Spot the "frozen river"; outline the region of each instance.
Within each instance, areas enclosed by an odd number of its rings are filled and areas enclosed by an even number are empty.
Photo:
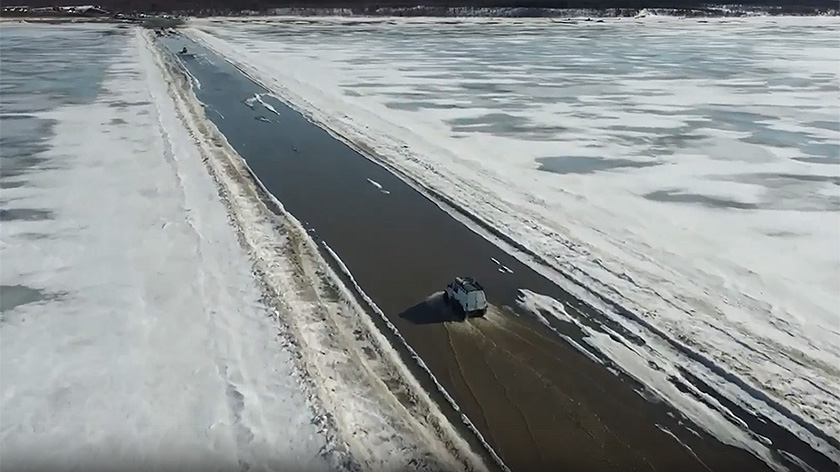
[[[706,21],[652,18],[564,24],[544,20],[266,19],[197,21],[189,34],[232,62],[299,110],[397,171],[416,186],[451,203],[470,224],[480,222],[497,239],[581,298],[604,307],[603,312],[647,342],[642,349],[594,330],[584,348],[608,358],[701,422],[707,407],[727,421],[705,423],[726,441],[742,444],[726,425],[733,406],[763,414],[838,463],[840,331],[838,313],[840,213],[840,61],[835,42],[840,22],[830,18],[762,18]],[[585,321],[568,316],[561,305],[528,293],[522,304],[539,308],[552,319],[589,329]],[[698,379],[732,402],[731,406],[706,398],[703,391],[681,392],[666,383],[681,378]]]
[[[449,346],[426,342],[433,368],[479,331],[504,346],[493,326],[515,327],[524,339],[537,339],[527,320],[577,355],[578,373],[603,391],[627,374],[645,388],[620,393],[669,405],[659,412],[698,438],[712,435],[777,469],[828,470],[840,461],[840,144],[840,20],[829,18],[755,18],[742,20],[616,19],[602,23],[537,20],[263,18],[195,20],[184,32],[265,86],[240,97],[233,88],[219,100],[232,110],[205,109],[217,123],[238,116],[255,138],[243,144],[216,134],[178,74],[171,74],[149,31],[108,26],[3,26],[0,119],[1,240],[0,245],[0,454],[6,467],[146,466],[156,464],[209,468],[385,469],[403,467],[485,470],[486,464],[446,420],[344,285],[324,259],[306,225],[282,210],[268,212],[231,145],[254,151],[266,139],[265,163],[326,179],[284,183],[288,202],[317,211],[319,218],[375,234],[362,217],[343,223],[341,205],[320,189],[367,170],[355,162],[340,176],[325,164],[352,154],[337,149],[278,104],[275,95],[437,201],[442,208],[502,248],[451,252],[488,255],[480,270],[502,277],[520,316],[495,311],[477,323],[405,329],[406,336],[428,341],[432,329],[449,337]],[[424,261],[396,275],[359,252],[341,255],[361,280],[382,278],[396,298],[436,289],[438,276],[451,268],[422,253],[404,256]],[[725,458],[700,439],[687,443],[638,407],[624,416],[603,414],[620,403],[588,396],[601,409],[570,409],[589,427],[638,415],[694,456]],[[418,199],[382,169],[341,187],[348,195],[364,189],[394,212]],[[524,378],[517,370],[538,367],[528,347],[506,352],[484,341],[468,357],[479,375],[481,358],[513,377]],[[405,239],[335,242],[384,254],[421,245]],[[555,453],[607,444],[580,436],[540,449]],[[440,226],[415,230],[431,245],[456,232],[437,215]],[[477,420],[515,437],[526,437],[502,415]],[[544,339],[533,352],[555,361],[572,358]],[[215,63],[202,63],[205,94],[213,88]],[[546,277],[538,288],[512,256]],[[544,371],[546,382],[561,386],[573,376]],[[281,146],[299,161],[269,162]],[[545,288],[549,279],[589,306]],[[552,386],[544,401],[566,407]],[[601,428],[605,438],[622,442],[615,430]],[[502,398],[513,383],[498,380]],[[547,412],[534,401],[534,419]]]

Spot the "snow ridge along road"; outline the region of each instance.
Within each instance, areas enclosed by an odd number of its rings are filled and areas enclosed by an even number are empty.
[[[309,398],[325,419],[326,425],[337,433],[330,440],[339,453],[333,462],[351,469],[374,470],[398,470],[408,466],[420,470],[488,470],[481,459],[459,435],[402,362],[397,354],[321,255],[298,221],[284,211],[281,203],[263,191],[244,163],[210,121],[205,119],[203,108],[190,91],[191,81],[154,43],[147,32],[143,38],[158,67],[166,71],[168,92],[176,104],[177,114],[194,138],[232,216],[241,241],[251,253],[255,269],[263,281],[278,322],[287,327],[293,335],[289,340],[297,346],[304,375],[315,394]]]

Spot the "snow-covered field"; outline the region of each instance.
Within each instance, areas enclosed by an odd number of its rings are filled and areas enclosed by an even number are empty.
[[[628,19],[559,24],[548,20],[451,19],[263,18],[194,21],[189,34],[233,63],[311,118],[398,172],[417,187],[442,196],[533,254],[521,257],[573,276],[585,290],[554,272],[547,274],[585,299],[597,293],[633,312],[636,320],[603,310],[649,343],[632,354],[658,366],[654,375],[646,362],[616,362],[649,384],[691,372],[735,403],[784,426],[840,464],[840,452],[824,438],[840,438],[840,190],[840,52],[837,48],[838,18],[753,18],[742,20]],[[762,437],[739,439],[745,430],[724,406],[707,398],[690,416],[728,441],[762,453]],[[715,427],[723,419],[736,426],[737,434]],[[622,353],[602,347],[601,353],[617,359]],[[653,389],[678,404],[662,387]]]
[[[399,468],[485,470],[482,461],[459,437],[327,265],[298,223],[288,215],[276,216],[265,207],[240,160],[206,119],[186,84],[156,48],[149,31],[90,26],[4,26],[2,30],[2,208],[0,358],[0,454],[5,469],[51,469],[153,467],[211,470],[383,470]]]

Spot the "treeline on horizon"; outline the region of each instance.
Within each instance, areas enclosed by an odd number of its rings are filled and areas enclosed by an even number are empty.
[[[68,6],[92,3],[112,12],[180,12],[210,11],[219,12],[254,11],[260,12],[276,8],[343,8],[358,11],[374,11],[380,8],[408,8],[417,6],[443,8],[513,8],[602,10],[655,8],[664,9],[695,9],[699,10],[736,5],[748,8],[778,8],[790,11],[810,9],[838,9],[838,0],[744,0],[718,3],[683,0],[422,0],[229,0],[74,0],[3,0],[3,7],[16,6],[41,7],[48,6]]]

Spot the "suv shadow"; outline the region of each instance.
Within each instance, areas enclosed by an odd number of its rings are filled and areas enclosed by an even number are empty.
[[[465,314],[445,302],[443,296],[443,292],[437,292],[425,300],[407,309],[399,314],[400,317],[418,325],[452,322],[460,322],[465,320]]]

